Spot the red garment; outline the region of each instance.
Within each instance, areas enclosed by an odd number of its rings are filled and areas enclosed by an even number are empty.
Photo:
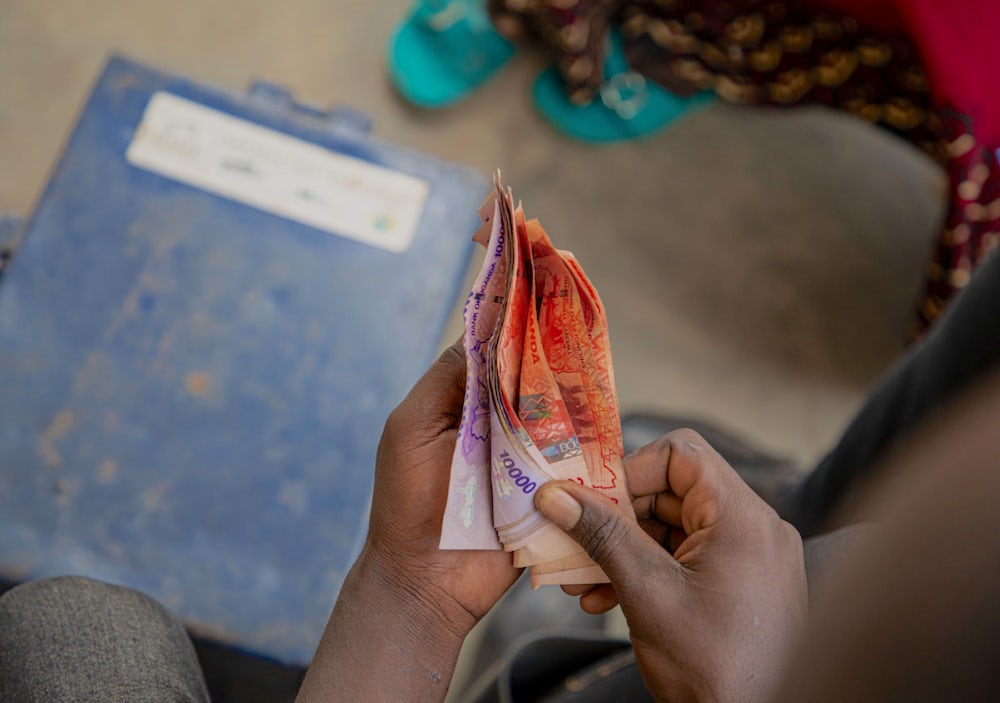
[[[908,31],[920,50],[934,95],[941,104],[971,117],[973,130],[981,142],[994,149],[1000,146],[1000,85],[996,73],[1000,58],[1000,4],[993,0],[896,0]]]
[[[862,24],[886,32],[907,34],[919,50],[937,107],[952,109],[971,118],[971,124],[980,141],[994,149],[1000,146],[1000,84],[995,75],[1000,58],[1000,3],[995,0],[811,0],[815,6],[853,16]]]

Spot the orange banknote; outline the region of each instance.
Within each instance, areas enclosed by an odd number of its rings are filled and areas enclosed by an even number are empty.
[[[454,455],[440,545],[447,549],[504,549],[513,553],[514,565],[530,567],[532,585],[598,583],[608,579],[577,544],[539,514],[533,507],[534,494],[547,480],[569,479],[594,488],[619,504],[630,505],[622,464],[622,440],[605,310],[595,289],[572,254],[556,249],[537,220],[527,221],[519,204],[516,208],[510,190],[504,190],[497,174],[496,189],[480,210],[483,225],[474,237],[486,247],[486,256],[464,310],[468,376],[465,401]]]

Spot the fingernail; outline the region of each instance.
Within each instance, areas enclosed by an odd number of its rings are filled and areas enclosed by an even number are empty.
[[[564,490],[556,487],[543,487],[539,493],[537,507],[544,516],[563,529],[571,529],[576,525],[582,515],[583,509],[580,503]]]

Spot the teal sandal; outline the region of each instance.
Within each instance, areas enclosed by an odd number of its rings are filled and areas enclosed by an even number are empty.
[[[514,53],[514,46],[493,29],[483,0],[418,0],[407,17],[397,28],[388,46],[387,56],[390,76],[399,93],[410,102],[424,108],[440,108],[457,102],[491,78]]]
[[[549,122],[568,135],[579,140],[597,143],[609,143],[647,136],[665,127],[689,112],[704,106],[713,101],[712,93],[707,91],[687,98],[678,97],[630,68],[625,58],[618,32],[611,31],[608,52],[605,62],[605,81],[596,97],[588,105],[574,105],[566,96],[565,85],[557,69],[551,67],[538,76],[533,87],[533,95],[536,107]]]

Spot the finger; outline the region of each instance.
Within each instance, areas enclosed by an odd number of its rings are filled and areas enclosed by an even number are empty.
[[[614,588],[609,584],[602,584],[580,597],[580,604],[582,609],[587,612],[594,615],[603,614],[611,610],[618,605],[619,602]]]
[[[702,437],[692,430],[682,429],[665,434],[657,440],[628,455],[624,460],[626,476],[630,490],[635,497],[670,491],[683,498],[697,479],[718,480],[728,465]]]
[[[424,385],[434,385],[438,383],[450,386],[452,390],[459,390],[464,396],[467,368],[466,356],[463,342],[460,340],[445,349],[416,385],[415,388]]]
[[[657,520],[675,526],[681,526],[682,500],[672,493],[658,493],[638,497],[632,503],[637,519],[641,522],[645,520]]]
[[[399,417],[401,423],[410,427],[416,426],[425,434],[429,431],[441,431],[455,426],[460,418],[465,391],[466,375],[466,364],[464,348],[460,342],[447,348],[417,382],[395,412]]]
[[[733,469],[702,437],[692,430],[677,430],[666,435],[629,456],[625,468],[630,490],[635,499],[651,494],[673,494],[678,500],[657,498],[652,504],[647,503],[639,507],[651,514],[659,513],[674,524],[680,524],[688,534],[715,524],[738,495],[751,492]]]
[[[648,578],[647,571],[652,568],[670,570],[679,578],[677,563],[621,508],[596,491],[571,481],[551,481],[536,491],[535,506],[546,517],[577,541],[603,570],[620,595],[637,579]]]
[[[595,588],[595,584],[568,584],[561,587],[564,593],[571,596],[581,596]]]

